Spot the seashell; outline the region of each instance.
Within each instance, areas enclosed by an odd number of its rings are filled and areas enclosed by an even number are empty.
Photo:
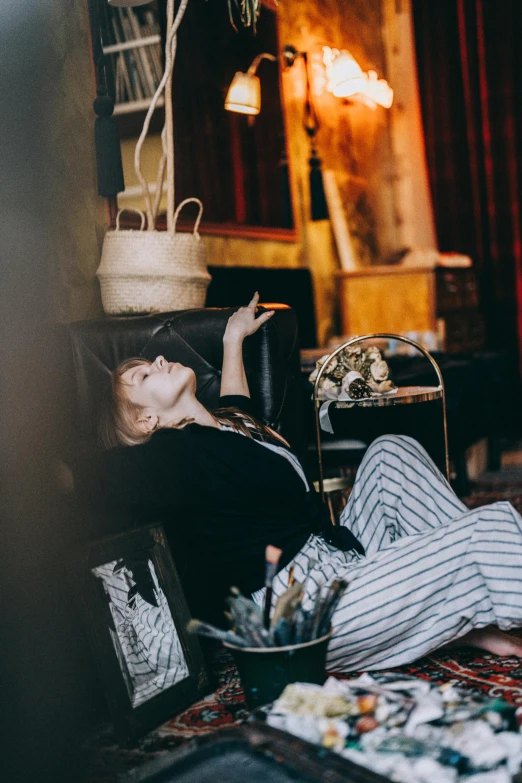
[[[392,391],[395,387],[394,383],[389,379],[379,382],[369,379],[368,384],[374,393],[383,394]]]
[[[372,362],[370,369],[371,376],[374,380],[378,382],[388,380],[389,370],[387,363],[384,360],[380,359]]]
[[[320,384],[319,391],[321,399],[329,399],[336,400],[341,392],[341,387],[337,383],[327,378],[322,380]]]
[[[321,368],[331,354],[326,354],[316,361],[316,366],[310,375],[308,379],[311,383],[314,383]],[[327,368],[323,377],[325,377],[332,373],[332,371],[337,367],[338,361],[336,357],[329,364]]]
[[[318,359],[316,363],[316,368],[319,370],[329,357],[330,355],[331,354],[327,354]],[[336,367],[337,365],[337,358],[335,358],[330,361],[328,365],[328,370],[330,371]]]

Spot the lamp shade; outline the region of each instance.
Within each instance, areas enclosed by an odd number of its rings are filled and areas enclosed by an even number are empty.
[[[354,57],[347,50],[342,50],[332,61],[327,70],[331,90],[336,97],[348,97],[358,92],[363,90],[365,76]]]
[[[229,111],[250,115],[256,115],[260,113],[261,101],[260,81],[257,76],[249,73],[236,72],[228,91],[225,102],[225,109]]]
[[[386,108],[390,108],[393,102],[393,90],[385,79],[378,79],[377,74],[375,71],[370,70],[366,81],[364,87],[360,92],[377,104]]]

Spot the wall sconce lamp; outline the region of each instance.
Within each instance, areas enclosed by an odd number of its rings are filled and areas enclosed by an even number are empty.
[[[274,62],[278,59],[273,55],[268,53],[262,53],[256,56],[246,73],[240,72],[236,72],[230,85],[225,101],[225,109],[233,112],[250,115],[255,115],[259,114],[261,106],[261,97],[260,82],[259,78],[256,74],[257,69],[263,58]]]
[[[342,50],[335,55],[331,49],[330,59],[328,59],[327,46],[323,50],[323,60],[325,63],[328,82],[328,89],[332,92],[334,96],[341,98],[347,98],[352,96],[361,91],[364,87],[365,75],[356,60],[347,50]]]
[[[389,109],[393,101],[393,91],[385,79],[378,79],[376,71],[363,72],[356,60],[347,50],[338,51],[329,47],[323,47],[323,63],[325,67],[327,80],[327,89],[337,97],[360,101],[375,109],[377,104]]]

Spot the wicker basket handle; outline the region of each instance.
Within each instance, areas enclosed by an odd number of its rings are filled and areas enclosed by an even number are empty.
[[[127,207],[125,208],[121,208],[117,213],[115,226],[116,230],[120,231],[120,217],[121,213],[127,211],[136,213],[140,215],[141,220],[140,231],[144,230],[146,217],[144,213],[140,210],[135,208]]]
[[[198,230],[202,215],[203,211],[203,205],[200,199],[194,197],[190,197],[185,199],[180,203],[175,211],[173,219],[173,230],[175,234],[177,221],[180,213],[184,206],[191,202],[196,202],[199,206],[199,211],[194,225],[193,234],[195,238],[199,240],[200,236]]]

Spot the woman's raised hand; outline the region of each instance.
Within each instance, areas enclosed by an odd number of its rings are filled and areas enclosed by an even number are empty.
[[[267,311],[256,317],[256,310],[259,299],[259,294],[257,291],[248,305],[241,308],[229,318],[224,336],[224,340],[242,341],[246,337],[255,333],[260,327],[264,323],[272,317],[275,311]]]

